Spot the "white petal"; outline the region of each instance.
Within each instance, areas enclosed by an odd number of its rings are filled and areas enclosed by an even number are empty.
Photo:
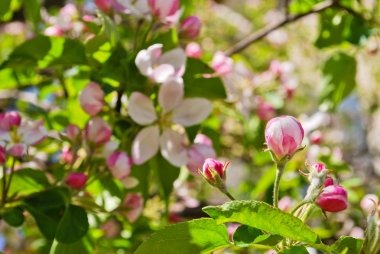
[[[145,50],[141,50],[137,55],[135,59],[135,63],[141,73],[146,76],[150,76],[152,73],[152,60],[148,52],[144,49]]]
[[[131,94],[128,105],[128,111],[132,119],[139,124],[143,125],[147,125],[153,123],[157,118],[155,109],[152,102],[150,98],[143,94],[139,92],[135,92]]]
[[[197,124],[201,122],[208,117],[212,110],[212,106],[211,102],[205,99],[201,98],[190,98],[184,100],[173,112],[173,121],[186,127],[191,126]]]
[[[135,138],[132,145],[132,153],[133,163],[139,165],[143,164],[145,162],[151,158],[157,153],[159,146],[159,129],[157,125],[152,126],[146,127],[139,132]]]
[[[165,130],[160,138],[160,142],[161,152],[162,156],[166,159],[172,164],[179,167],[184,165],[188,162],[188,158],[186,149],[184,145],[183,146],[184,136],[173,130],[169,129],[168,129],[166,130]]]
[[[181,78],[172,78],[162,84],[159,90],[158,101],[163,110],[163,113],[166,113],[172,110],[177,106],[179,105],[183,98],[184,93],[184,89],[183,82]]]
[[[169,64],[162,64],[154,68],[152,75],[153,80],[158,83],[161,83],[166,81],[172,76],[174,76],[175,72],[175,70],[173,66]]]
[[[179,69],[184,68],[186,61],[186,56],[185,51],[181,48],[177,48],[167,52],[162,55],[159,61],[160,64],[168,64],[172,65],[175,69]]]

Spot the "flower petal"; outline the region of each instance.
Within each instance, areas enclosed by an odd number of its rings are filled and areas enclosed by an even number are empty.
[[[212,106],[211,102],[206,99],[200,98],[190,98],[184,100],[173,112],[173,121],[186,127],[191,126],[197,124],[201,122],[208,117],[212,110]]]
[[[143,125],[147,125],[153,123],[157,118],[155,109],[152,102],[150,98],[143,94],[139,92],[133,92],[130,97],[128,105],[128,111],[132,119],[139,124]]]
[[[145,162],[154,156],[157,152],[159,148],[159,126],[156,125],[152,126],[146,127],[139,132],[135,138],[132,145],[132,153],[133,163],[139,165],[143,164]]]
[[[154,44],[148,48],[140,51],[137,55],[135,59],[135,63],[139,70],[143,75],[148,76],[152,75],[153,67],[153,65],[157,62],[160,57],[163,45],[161,44]]]
[[[159,90],[158,101],[163,110],[163,113],[166,113],[172,110],[177,106],[179,105],[183,98],[184,93],[184,89],[183,80],[180,78],[172,78],[162,84]]]
[[[173,66],[169,64],[162,64],[153,69],[152,77],[155,82],[160,83],[167,81],[169,78],[175,74],[175,70]]]
[[[171,65],[175,68],[177,72],[179,71],[182,72],[177,74],[177,75],[182,76],[185,67],[186,59],[186,54],[184,50],[180,48],[176,48],[167,52],[162,55],[159,61],[160,64],[167,64]]]
[[[166,159],[172,164],[179,167],[184,165],[188,162],[188,158],[186,149],[184,145],[183,146],[184,136],[179,133],[175,131],[170,129],[166,129],[163,133],[160,138],[160,142],[161,152],[162,156]]]

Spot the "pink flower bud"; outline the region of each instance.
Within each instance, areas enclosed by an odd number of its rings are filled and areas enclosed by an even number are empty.
[[[112,134],[112,130],[108,123],[103,120],[103,119],[99,117],[95,117],[88,122],[85,128],[85,133],[86,139],[91,143],[98,144],[103,144],[107,143],[110,139]]]
[[[84,111],[90,115],[93,116],[100,112],[102,110],[104,103],[104,93],[100,86],[96,83],[94,82],[90,82],[82,91],[79,96],[79,98],[80,104]]]
[[[292,206],[293,206],[294,202],[294,201],[291,197],[287,196],[285,196],[279,200],[278,204],[278,208],[281,210],[286,211],[290,211]]]
[[[101,10],[106,13],[109,13],[111,11],[112,3],[114,1],[110,0],[94,0],[96,6]]]
[[[216,73],[222,76],[228,74],[232,72],[233,68],[233,60],[229,57],[226,56],[223,52],[219,51],[215,53],[211,63],[211,66]]]
[[[44,30],[44,35],[51,37],[62,37],[64,36],[64,32],[62,28],[57,25],[52,26],[48,27]]]
[[[77,125],[71,124],[69,124],[66,128],[67,137],[70,141],[75,142],[79,139],[80,134],[81,130],[80,129]]]
[[[322,192],[318,198],[316,202],[319,207],[325,211],[330,212],[338,212],[346,209],[348,204],[347,201],[347,193],[345,189],[341,186],[339,185],[332,185],[325,187]]]
[[[4,164],[6,161],[6,151],[4,147],[0,146],[0,164]]]
[[[310,142],[313,144],[320,144],[322,142],[323,136],[322,132],[318,130],[314,131],[310,134]]]
[[[112,175],[116,178],[119,179],[123,179],[127,177],[130,173],[131,169],[131,160],[125,152],[119,151],[115,151],[108,157],[107,161],[107,165],[111,171]]]
[[[152,15],[161,19],[166,19],[167,17],[175,15],[179,9],[179,0],[148,0],[148,4],[151,11]]]
[[[334,181],[333,178],[329,177],[327,177],[324,184],[325,187],[329,186],[334,185]]]
[[[275,112],[276,114],[274,107],[269,103],[265,101],[260,98],[260,99],[257,100],[258,104],[257,105],[256,112],[259,118],[264,121],[267,121],[275,116]]]
[[[120,233],[122,229],[122,225],[116,220],[111,218],[101,226],[101,228],[103,231],[106,238],[111,239],[117,237]]]
[[[321,172],[326,170],[326,168],[324,164],[322,163],[313,163],[311,167],[311,170],[316,171],[316,173],[321,173]]]
[[[66,146],[62,148],[62,151],[61,156],[62,160],[66,163],[71,164],[73,163],[73,159],[74,157],[72,152],[70,148],[71,147]]]
[[[127,217],[129,221],[133,223],[134,222],[139,218],[143,210],[144,202],[141,194],[137,193],[129,193],[125,198],[123,202],[123,208],[127,210],[124,213],[125,217]]]
[[[228,164],[224,164],[219,161],[216,160],[211,158],[207,158],[209,159],[206,159],[203,165],[201,173],[209,182],[213,183],[217,183],[217,180],[215,175],[218,175],[223,181],[225,178],[225,171]]]
[[[8,149],[8,153],[13,156],[17,158],[20,158],[25,154],[27,149],[26,145],[18,143],[19,144],[14,144]]]
[[[206,145],[212,147],[213,145],[213,143],[211,139],[207,136],[203,134],[197,134],[194,140],[194,143],[199,144]]]
[[[0,116],[0,129],[5,131],[9,131],[12,127],[19,127],[21,123],[21,117],[18,112],[16,112],[12,111],[14,112],[9,112],[1,113]]]
[[[267,123],[265,131],[265,137],[268,148],[276,155],[277,159],[281,159],[287,156],[292,156],[301,146],[304,135],[304,131],[301,125],[294,117],[290,116],[280,116],[272,119]]]
[[[190,42],[192,43],[187,44],[185,51],[186,55],[187,56],[191,58],[195,58],[197,59],[201,58],[202,54],[202,50],[199,44],[195,42]]]
[[[371,214],[376,208],[379,201],[379,199],[376,195],[372,194],[368,194],[364,196],[360,203],[360,206],[366,214]]]
[[[180,34],[184,36],[185,38],[190,39],[192,40],[197,38],[199,36],[202,24],[200,19],[196,16],[189,16],[183,21],[180,27]]]
[[[82,189],[85,185],[87,181],[88,177],[83,173],[70,173],[66,179],[66,184],[72,188],[75,189]]]

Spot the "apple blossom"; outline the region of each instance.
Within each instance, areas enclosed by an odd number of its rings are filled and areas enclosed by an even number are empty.
[[[42,120],[38,121],[23,121],[17,130],[17,136],[21,138],[20,144],[21,143],[27,145],[36,145],[43,141],[47,136],[48,134],[47,130],[44,127],[44,122],[45,121]]]
[[[112,174],[115,178],[120,179],[126,178],[130,173],[131,169],[131,161],[127,154],[124,152],[120,151],[116,151],[110,155],[107,160],[107,165],[111,171]]]
[[[345,189],[341,186],[339,185],[332,185],[325,187],[322,192],[319,196],[316,202],[319,207],[328,212],[338,212],[346,209],[347,207],[347,193]]]
[[[93,143],[98,145],[107,143],[110,139],[112,135],[112,130],[108,123],[103,120],[103,119],[99,117],[95,117],[90,120],[87,124],[85,128],[85,136],[87,140],[91,143]]]
[[[18,112],[12,111],[14,112],[4,112],[0,114],[0,130],[4,131],[8,131],[12,129],[14,127],[19,127],[21,123],[21,117]]]
[[[80,129],[77,125],[73,124],[69,124],[66,128],[66,131],[67,137],[70,141],[75,142],[79,140],[81,131]]]
[[[322,132],[318,130],[313,131],[310,135],[310,142],[313,144],[320,144],[322,142],[323,136]]]
[[[180,48],[173,49],[169,51],[162,54],[163,44],[155,44],[145,49],[141,50],[137,55],[135,59],[135,63],[141,73],[146,76],[152,79],[158,83],[162,83],[168,81],[172,77],[180,77],[184,74],[186,59],[186,55],[184,51]]]
[[[94,82],[90,82],[81,92],[79,96],[79,98],[80,104],[84,111],[90,115],[93,116],[100,112],[102,109],[104,105],[104,93],[100,86],[96,83]]]
[[[183,166],[188,162],[188,158],[186,148],[184,145],[185,139],[183,133],[171,129],[171,125],[176,124],[188,127],[199,123],[206,119],[211,112],[212,105],[208,100],[201,98],[191,98],[183,99],[184,90],[182,80],[178,78],[173,78],[161,85],[158,96],[158,103],[161,108],[161,114],[157,116],[157,113],[150,98],[139,92],[132,93],[129,99],[128,108],[129,114],[134,121],[141,125],[147,126],[140,131],[135,138],[132,145],[132,154],[133,162],[139,166],[154,156],[160,148],[162,156],[175,166]]]
[[[61,158],[64,162],[68,164],[72,164],[73,162],[73,157],[74,157],[72,152],[70,148],[71,147],[65,146],[62,149]]]
[[[115,11],[132,15],[138,18],[145,18],[149,19],[150,17],[149,12],[150,14],[150,9],[148,5],[148,0],[113,0],[113,7]]]
[[[211,64],[211,66],[215,72],[219,75],[223,76],[227,74],[230,74],[233,70],[233,62],[232,58],[229,57],[224,54],[223,52],[219,51],[214,54]]]
[[[265,130],[265,138],[268,148],[274,153],[276,157],[280,160],[286,156],[291,156],[300,148],[304,135],[304,131],[301,124],[292,116],[281,116],[271,119],[267,124]]]
[[[188,43],[185,49],[185,52],[187,57],[194,58],[198,59],[201,58],[202,54],[202,50],[199,44],[195,42]]]
[[[47,27],[44,31],[44,35],[51,37],[62,37],[64,36],[64,32],[62,28],[61,27],[57,25],[55,25]]]
[[[120,233],[122,229],[122,226],[120,222],[115,219],[111,218],[102,225],[101,228],[104,233],[105,237],[111,239],[117,237]]]
[[[173,25],[177,23],[179,19],[181,14],[181,10],[179,8],[179,0],[148,0],[148,5],[150,9],[153,16],[161,20],[164,24]]]
[[[88,176],[83,173],[70,173],[67,177],[65,182],[66,182],[67,185],[74,189],[82,189],[85,185],[87,181],[88,177]]]
[[[195,39],[199,36],[202,24],[200,19],[196,16],[189,16],[182,22],[180,28],[179,33],[184,37],[191,40]]]
[[[144,202],[141,194],[139,193],[129,193],[124,199],[122,206],[126,211],[123,213],[128,219],[131,223],[135,222],[140,216],[143,210],[143,208]]]
[[[214,150],[212,146],[207,145],[203,144],[194,144],[188,149],[187,153],[188,159],[187,167],[190,171],[194,175],[198,174],[198,171],[202,166],[206,158],[215,158],[216,156],[215,150]]]
[[[201,133],[197,134],[194,140],[194,143],[199,144],[206,145],[212,147],[213,145],[213,143],[211,139],[207,136]]]
[[[6,151],[4,147],[2,146],[0,146],[0,164],[4,164],[6,161]]]
[[[379,198],[374,194],[368,194],[364,196],[360,202],[360,206],[365,213],[367,214],[371,214],[376,208],[379,201]]]

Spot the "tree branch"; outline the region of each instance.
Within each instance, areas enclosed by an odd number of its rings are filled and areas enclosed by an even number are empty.
[[[352,15],[361,17],[361,15],[353,10],[347,7],[343,6],[336,0],[328,0],[318,4],[314,6],[314,8],[307,12],[299,14],[291,15],[286,16],[283,20],[275,24],[268,25],[260,30],[249,35],[225,51],[226,56],[230,56],[243,50],[250,46],[253,43],[263,38],[272,32],[288,24],[296,21],[302,18],[313,14],[322,12],[327,9],[334,7],[345,11]]]

